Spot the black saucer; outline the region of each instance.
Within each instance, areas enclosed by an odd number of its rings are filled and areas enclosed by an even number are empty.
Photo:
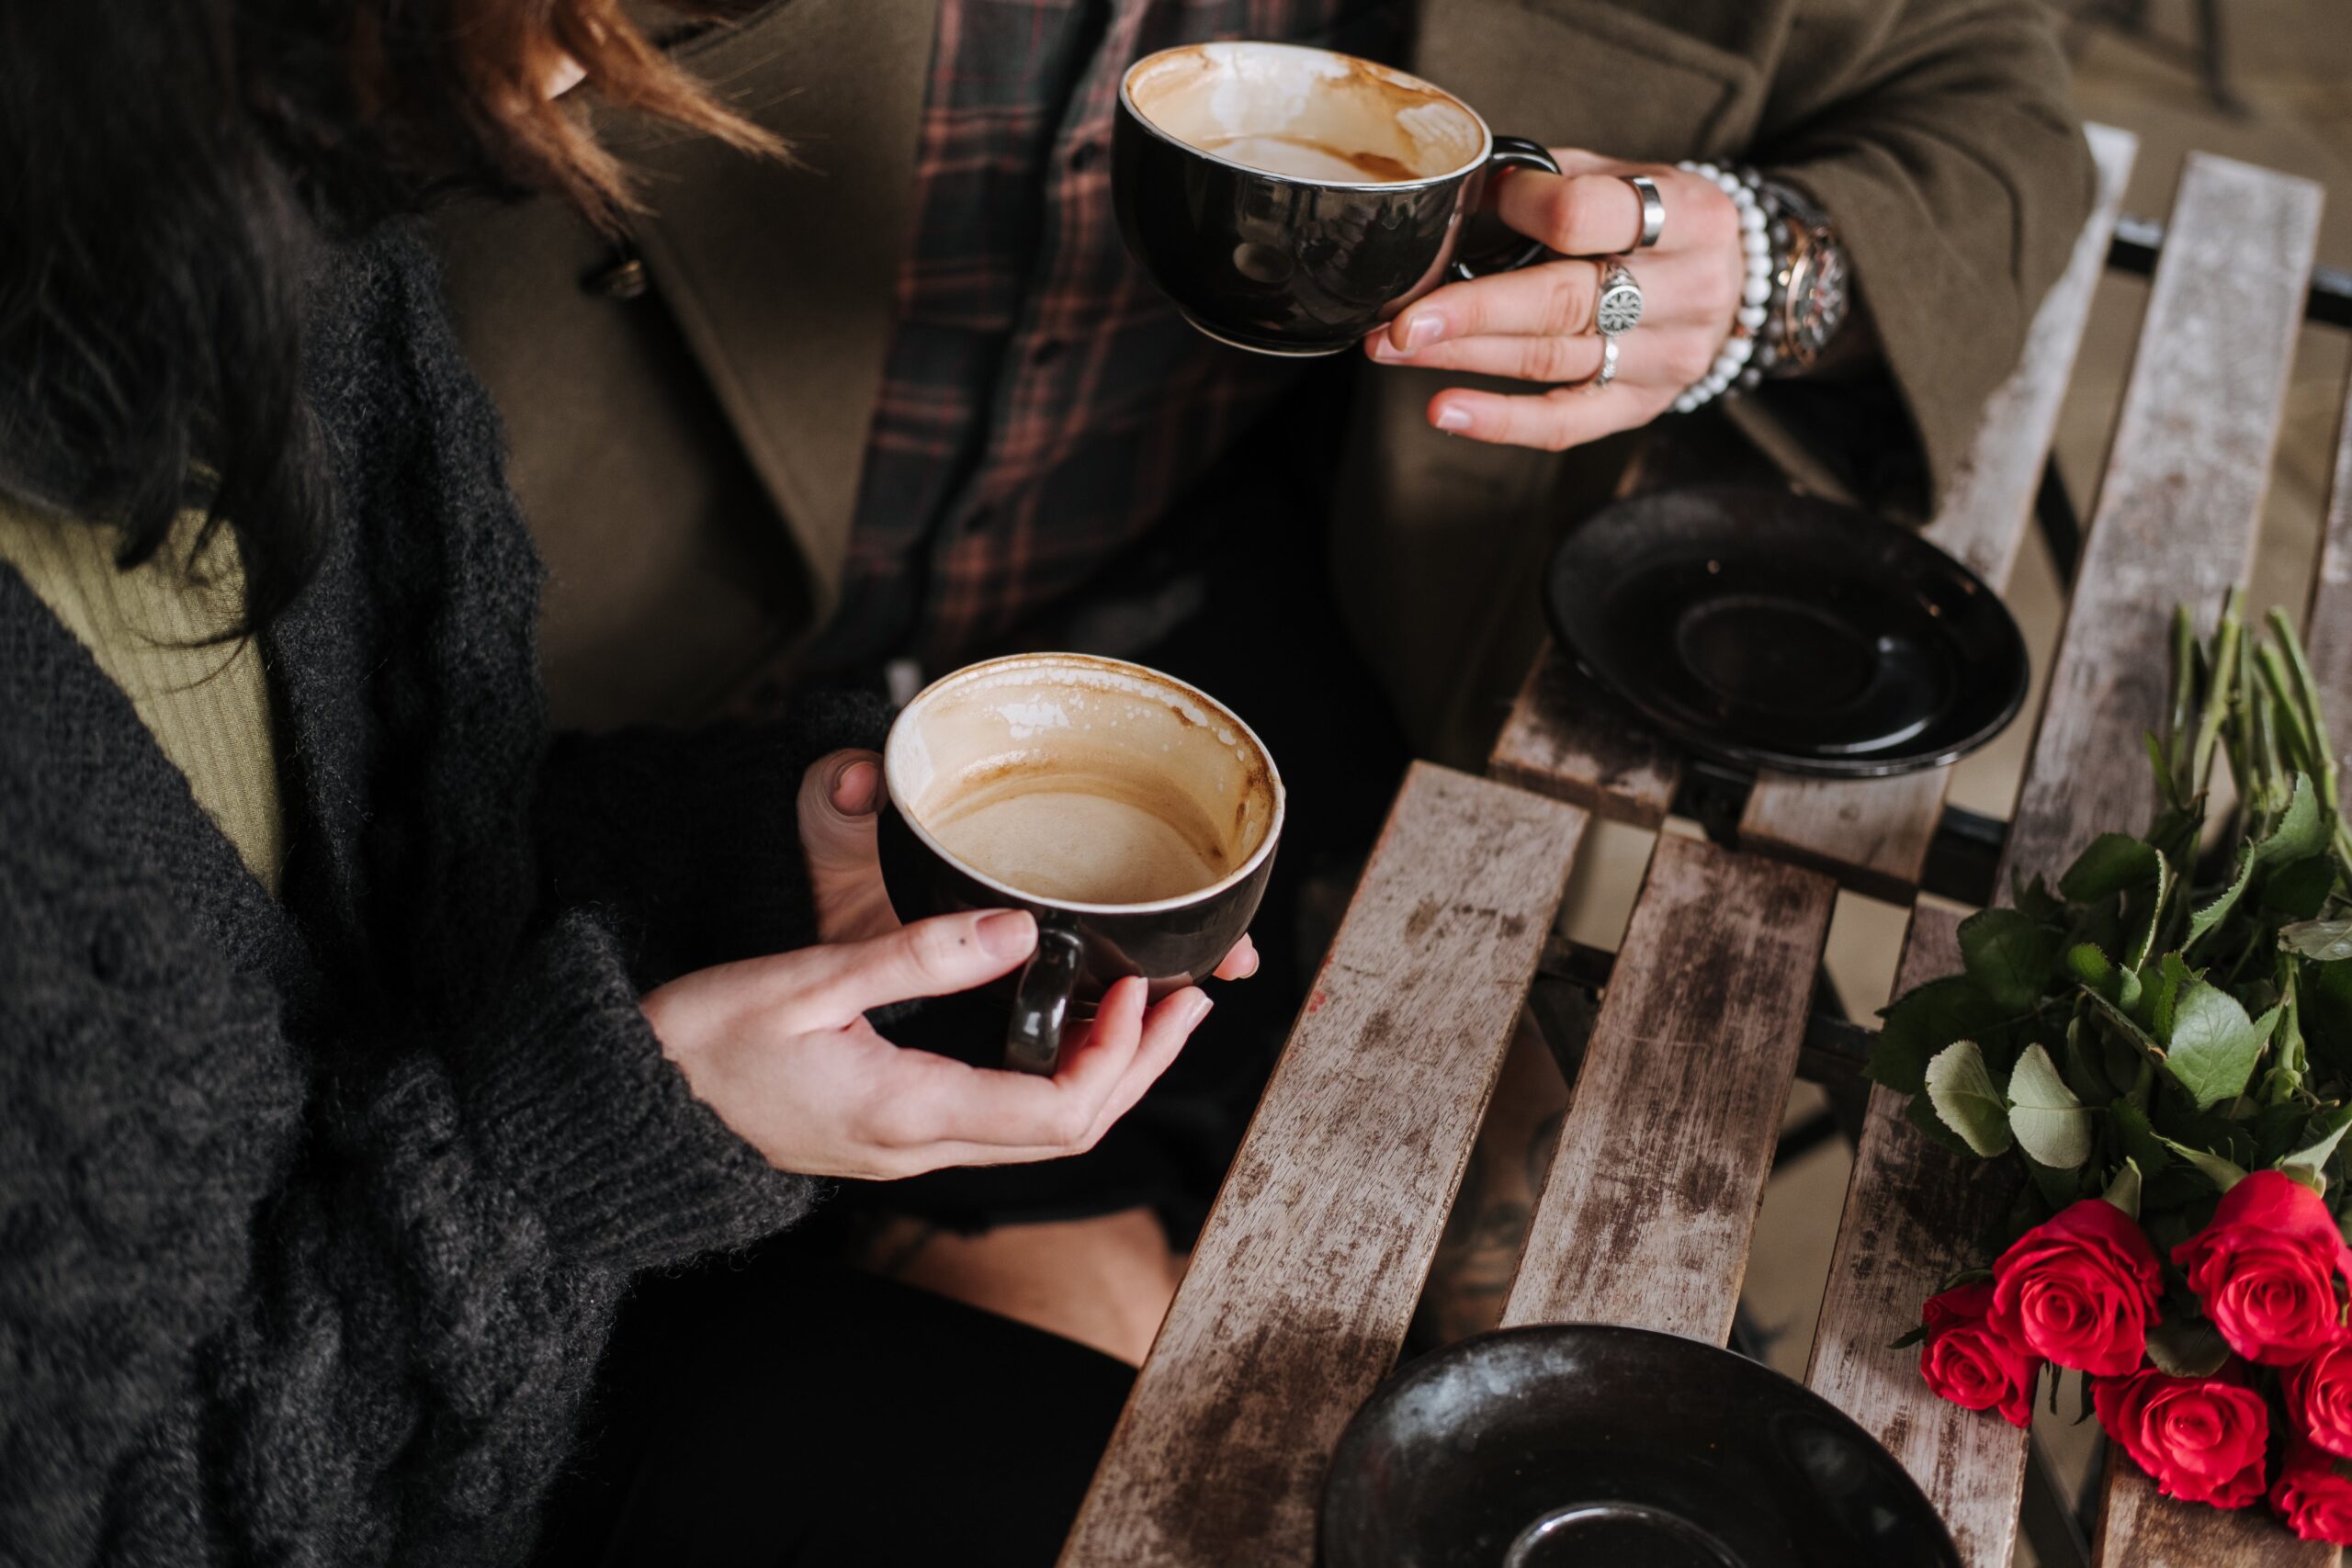
[[[1910,530],[1848,507],[1784,491],[1731,487],[1697,487],[1648,492],[1610,505],[1570,532],[1554,554],[1545,588],[1554,630],[1586,671],[1690,750],[1747,767],[1831,776],[1880,776],[1947,764],[1993,739],[2022,707],[2030,678],[2026,645],[2000,597],[1974,573]]]
[[[1728,1351],[1674,1336],[1613,1325],[1566,1325],[1506,1330],[1464,1340],[1410,1364],[1374,1393],[1342,1435],[1325,1489],[1319,1527],[1322,1568],[1961,1568],[1959,1555],[1930,1504],[1900,1464],[1844,1414],[1798,1383]]]

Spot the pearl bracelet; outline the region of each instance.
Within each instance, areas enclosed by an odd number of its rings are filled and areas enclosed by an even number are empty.
[[[1773,269],[1768,232],[1770,217],[1768,201],[1753,171],[1736,171],[1707,163],[1683,162],[1678,167],[1712,182],[1732,200],[1738,213],[1744,267],[1741,299],[1734,327],[1706,375],[1685,389],[1671,403],[1677,412],[1690,412],[1736,388],[1745,389],[1757,385],[1760,371],[1750,364],[1771,296]]]

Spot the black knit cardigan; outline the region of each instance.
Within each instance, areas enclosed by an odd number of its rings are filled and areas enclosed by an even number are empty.
[[[602,1341],[629,1273],[747,1242],[803,1214],[815,1184],[773,1169],[687,1091],[638,1010],[639,989],[688,965],[811,940],[792,799],[804,763],[835,744],[872,743],[879,713],[842,703],[759,730],[550,739],[534,669],[537,563],[503,477],[498,423],[444,323],[432,264],[411,234],[388,230],[335,259],[309,328],[309,400],[331,444],[336,500],[322,570],[265,637],[290,838],[281,904],[256,883],[116,688],[18,577],[0,564],[0,1563],[513,1562],[528,1550],[537,1501],[571,1443]]]

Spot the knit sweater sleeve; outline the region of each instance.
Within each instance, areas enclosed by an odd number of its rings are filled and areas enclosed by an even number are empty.
[[[604,907],[624,933],[635,977],[647,987],[709,964],[806,946],[816,939],[797,825],[796,802],[804,770],[816,759],[842,747],[879,748],[888,727],[888,708],[877,698],[843,694],[806,698],[780,721],[684,731],[645,726],[605,734],[559,736],[543,770],[538,815],[546,869],[558,897]]]
[[[809,1204],[813,1183],[772,1170],[688,1092],[645,1024],[610,932],[581,912],[543,924],[470,1015],[395,1034],[363,1020],[296,1046],[281,1031],[293,1004],[225,959],[218,933],[197,931],[148,868],[96,832],[77,840],[71,826],[0,841],[0,1557],[41,1563],[383,1561],[394,1540],[415,1561],[434,1560],[434,1542],[504,1543],[514,1555],[578,1409],[623,1273],[744,1242],[791,1222]]]

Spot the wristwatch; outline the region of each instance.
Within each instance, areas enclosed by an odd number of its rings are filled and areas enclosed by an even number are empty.
[[[1770,299],[1756,359],[1765,376],[1800,376],[1815,365],[1847,318],[1850,297],[1850,274],[1847,255],[1826,213],[1800,192],[1778,181],[1761,183],[1773,215],[1768,230],[1774,264]]]

